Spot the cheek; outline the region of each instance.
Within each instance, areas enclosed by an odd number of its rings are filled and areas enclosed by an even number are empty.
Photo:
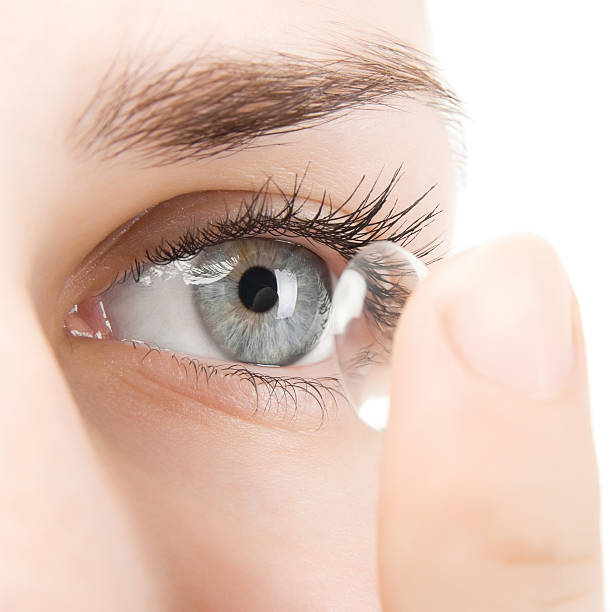
[[[375,439],[359,440],[360,451],[356,454],[354,443],[297,447],[272,439],[246,444],[243,437],[192,455],[192,462],[182,466],[182,478],[170,478],[166,473],[126,468],[124,457],[108,455],[117,470],[135,522],[139,527],[151,558],[157,563],[160,578],[173,602],[171,609],[250,610],[312,610],[313,599],[323,610],[375,610],[376,588],[375,520],[378,445]],[[211,439],[204,434],[200,444],[205,447]]]
[[[79,354],[77,347],[63,365],[93,438],[124,499],[134,527],[166,593],[169,609],[228,610],[312,610],[312,602],[331,610],[377,610],[375,532],[380,436],[360,423],[350,409],[337,409],[318,427],[293,429],[266,421],[249,420],[209,406],[159,386],[148,390],[145,379],[138,383],[115,353],[100,360],[100,343],[88,343],[99,353]],[[313,408],[302,403],[299,408],[307,413]]]

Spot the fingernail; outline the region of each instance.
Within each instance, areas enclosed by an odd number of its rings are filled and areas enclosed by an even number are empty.
[[[544,401],[557,397],[565,385],[574,363],[572,294],[567,276],[557,255],[544,244],[532,239],[509,238],[477,248],[463,257],[446,304],[445,320],[452,342],[465,365],[476,374],[523,398]]]

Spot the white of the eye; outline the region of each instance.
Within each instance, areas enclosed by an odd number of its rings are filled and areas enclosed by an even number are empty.
[[[150,266],[136,283],[131,279],[112,288],[103,299],[115,336],[122,339],[143,342],[153,346],[171,350],[196,357],[202,356],[219,359],[223,358],[221,351],[217,348],[204,329],[193,300],[189,279],[194,276],[186,272],[184,262],[176,262],[162,266]]]

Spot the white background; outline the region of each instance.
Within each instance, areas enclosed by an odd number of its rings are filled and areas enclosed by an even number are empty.
[[[459,249],[507,232],[527,230],[542,235],[556,247],[566,265],[582,308],[590,369],[593,425],[600,467],[608,608],[612,610],[612,295],[612,197],[610,192],[612,173],[612,1],[516,0],[509,2],[478,0],[427,0],[435,54],[447,78],[464,101],[470,118],[465,130],[468,157],[464,191],[459,196],[459,213],[455,245]]]

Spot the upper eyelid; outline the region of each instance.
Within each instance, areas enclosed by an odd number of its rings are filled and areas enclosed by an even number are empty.
[[[269,187],[273,182],[270,178],[252,197],[250,201],[243,200],[240,211],[200,226],[188,229],[176,239],[163,241],[154,247],[145,249],[144,257],[133,259],[129,269],[124,269],[113,279],[110,285],[123,282],[130,277],[137,281],[147,264],[165,264],[173,261],[189,259],[194,256],[203,248],[228,240],[267,235],[274,237],[294,236],[312,240],[336,252],[347,260],[360,248],[377,239],[391,240],[404,247],[413,242],[424,229],[443,211],[436,205],[408,224],[405,218],[434,190],[435,184],[407,207],[396,210],[396,201],[389,212],[381,216],[379,214],[390,198],[401,176],[401,166],[394,173],[384,188],[376,190],[378,180],[374,181],[365,195],[356,206],[351,206],[351,201],[365,180],[364,176],[349,196],[338,207],[332,207],[324,197],[311,216],[300,214],[307,200],[301,198],[301,192],[307,169],[301,177],[296,175],[293,191],[285,193],[277,184],[275,195],[284,201],[284,207],[274,210],[268,205]],[[442,244],[441,235],[413,251],[424,260]],[[426,260],[428,265],[440,259],[444,254]]]
[[[243,200],[241,210],[207,226],[192,228],[181,243],[161,245],[155,253],[147,253],[147,259],[154,263],[166,262],[169,258],[182,259],[195,255],[194,244],[209,245],[217,241],[279,230],[316,240],[338,252],[346,259],[350,258],[357,249],[375,240],[384,239],[397,242],[403,246],[411,243],[423,229],[432,223],[442,210],[436,205],[408,225],[407,217],[432,192],[436,185],[431,186],[418,198],[407,207],[397,207],[397,201],[393,202],[390,210],[381,215],[381,211],[389,202],[402,174],[401,166],[393,174],[386,186],[377,190],[378,179],[374,181],[355,207],[351,203],[365,179],[364,175],[352,192],[339,206],[333,207],[324,195],[313,215],[301,215],[306,200],[302,199],[301,192],[307,169],[300,180],[297,176],[292,193],[286,193],[276,184],[277,191],[285,204],[280,209],[274,210],[268,205],[270,178],[249,202]],[[439,244],[435,241],[415,251],[419,257],[427,257]]]

